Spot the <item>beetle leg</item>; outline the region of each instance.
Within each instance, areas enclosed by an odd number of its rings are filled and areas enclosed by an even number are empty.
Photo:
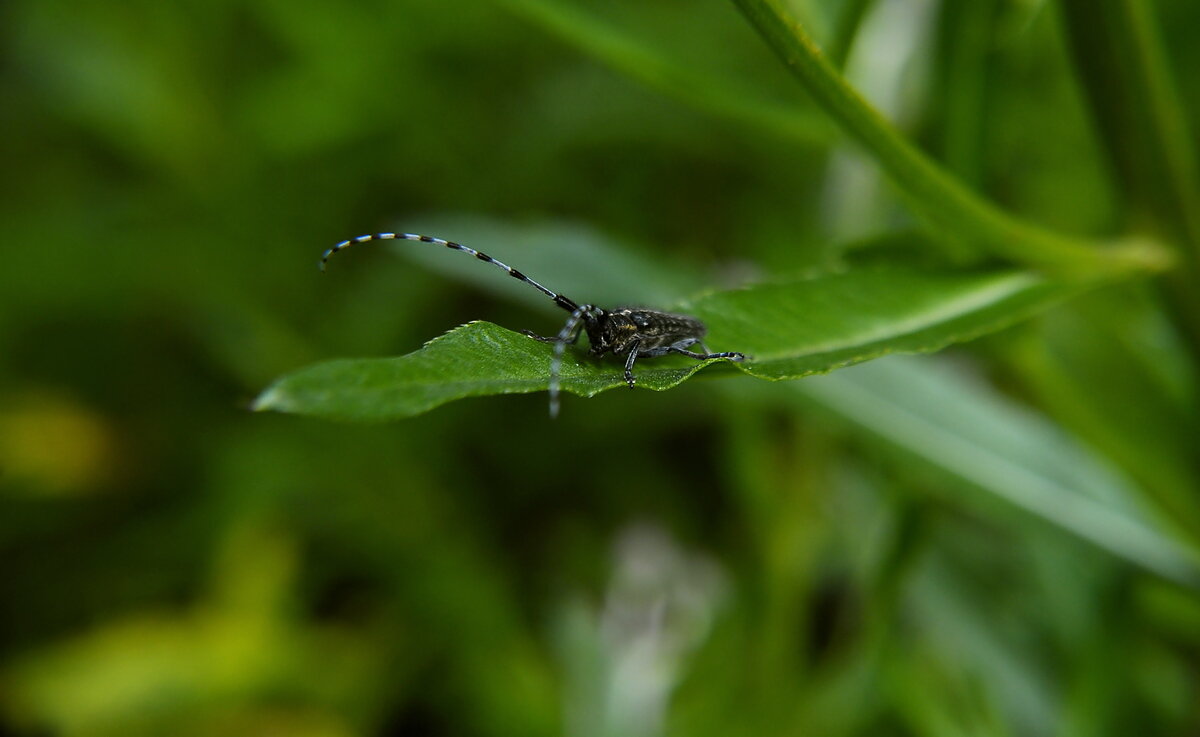
[[[668,350],[673,353],[684,355],[699,360],[704,360],[720,358],[729,359],[738,362],[745,360],[745,355],[738,352],[727,352],[709,353],[704,345],[700,345],[706,351],[703,354],[672,346]]]
[[[632,390],[636,381],[633,375],[632,370],[638,354],[638,347],[641,342],[635,339],[630,344],[624,370],[624,377],[627,384]]]

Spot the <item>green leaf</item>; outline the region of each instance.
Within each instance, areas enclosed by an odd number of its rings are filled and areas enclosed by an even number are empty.
[[[839,69],[844,68],[855,39],[873,0],[849,0],[839,12],[830,44],[829,54],[832,64]]]
[[[715,293],[685,305],[683,310],[704,319],[721,350],[740,350],[755,358],[743,368],[749,374],[768,379],[793,379],[895,352],[928,352],[996,330],[1080,289],[1080,284],[1013,270],[973,273],[935,273],[879,268],[828,274],[802,281],[758,285],[749,289]]]
[[[700,110],[762,130],[803,145],[830,144],[836,134],[824,118],[814,111],[764,98],[762,94],[728,81],[716,80],[670,58],[664,51],[662,44],[638,39],[635,35],[612,26],[594,15],[557,0],[501,0],[506,7],[536,23],[604,63],[651,88],[672,96]]]
[[[317,364],[288,375],[266,390],[254,403],[255,410],[267,409],[333,418],[372,421],[414,416],[453,399],[475,396],[542,391],[547,387],[552,347],[488,322],[471,322],[440,336],[413,353],[393,358],[344,359]],[[604,372],[596,365],[584,365],[568,351],[562,366],[563,388],[587,396],[623,383],[620,370],[611,366]],[[687,371],[638,371],[638,384],[657,389],[669,388],[686,378]]]
[[[885,441],[965,483],[956,489],[957,497],[968,503],[997,498],[1142,568],[1193,587],[1200,587],[1200,556],[1170,534],[1144,510],[1139,489],[1108,462],[1045,417],[938,362],[889,359],[796,385],[796,391]]]
[[[1200,422],[1195,413],[1186,354],[1179,335],[1171,331],[1154,297],[1143,290],[1113,289],[1080,299],[1046,317],[1016,343],[1013,363],[1031,394],[1060,421],[1124,469],[1140,483],[1146,508],[1155,508],[1178,529],[1200,541],[1200,511],[1195,504],[1195,489],[1200,488],[1194,439],[1200,435]]]
[[[1017,271],[975,273],[928,273],[876,267],[708,294],[681,305],[680,310],[703,319],[710,329],[705,341],[715,351],[738,350],[750,356],[742,365],[719,360],[700,363],[681,356],[641,360],[636,369],[638,387],[659,390],[674,387],[711,363],[728,374],[736,367],[756,377],[774,380],[797,378],[895,352],[926,352],[998,329],[1081,289],[1085,285]],[[254,408],[353,420],[382,420],[412,416],[463,397],[545,391],[553,347],[489,323],[474,322],[454,330],[410,354],[398,358],[342,360],[314,365],[282,378],[258,397]],[[562,389],[588,397],[623,384],[620,361],[588,358],[580,346],[568,351],[562,367]]]

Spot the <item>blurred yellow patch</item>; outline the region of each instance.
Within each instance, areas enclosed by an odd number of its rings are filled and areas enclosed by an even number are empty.
[[[116,443],[110,425],[95,411],[64,395],[46,392],[31,392],[0,408],[0,479],[8,486],[16,484],[36,492],[55,495],[71,495],[90,492],[113,478],[116,464]]]
[[[212,584],[215,590],[188,608],[141,611],[123,615],[55,643],[45,644],[0,668],[0,718],[29,731],[38,729],[66,737],[221,737],[237,735],[278,735],[292,737],[354,737],[371,715],[360,707],[362,696],[385,681],[383,673],[390,660],[389,648],[357,631],[299,620],[291,605],[297,562],[296,541],[250,525],[232,533],[218,553]]]

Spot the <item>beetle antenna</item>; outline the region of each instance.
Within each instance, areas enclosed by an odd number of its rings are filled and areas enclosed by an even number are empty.
[[[557,294],[521,272],[486,254],[455,242],[424,235],[405,233],[379,233],[359,236],[339,243],[326,251],[321,258],[320,269],[324,273],[328,261],[332,255],[353,245],[382,240],[397,240],[416,241],[440,245],[469,254],[480,260],[491,264],[507,272],[510,276],[530,285],[550,298],[562,309],[573,313],[580,308],[574,301],[561,294]]]

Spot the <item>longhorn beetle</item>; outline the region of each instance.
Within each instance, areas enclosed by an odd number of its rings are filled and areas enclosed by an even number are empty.
[[[579,305],[564,295],[557,294],[515,269],[483,253],[455,242],[423,235],[404,233],[380,233],[359,236],[337,244],[323,254],[320,265],[322,272],[332,254],[356,244],[382,240],[401,240],[425,242],[464,252],[503,270],[516,279],[530,285],[553,300],[556,305],[569,312],[570,316],[558,334],[552,338],[544,337],[527,330],[520,331],[531,338],[555,345],[549,378],[550,416],[556,418],[559,406],[559,374],[566,345],[576,343],[581,332],[587,332],[591,355],[601,356],[608,352],[625,357],[624,378],[629,387],[633,388],[636,381],[632,371],[637,357],[656,357],[674,353],[701,360],[722,358],[740,362],[745,359],[744,354],[736,352],[710,352],[701,340],[708,330],[701,321],[693,317],[647,309],[621,308],[606,310],[590,304]],[[693,345],[699,345],[703,353],[686,350]]]

